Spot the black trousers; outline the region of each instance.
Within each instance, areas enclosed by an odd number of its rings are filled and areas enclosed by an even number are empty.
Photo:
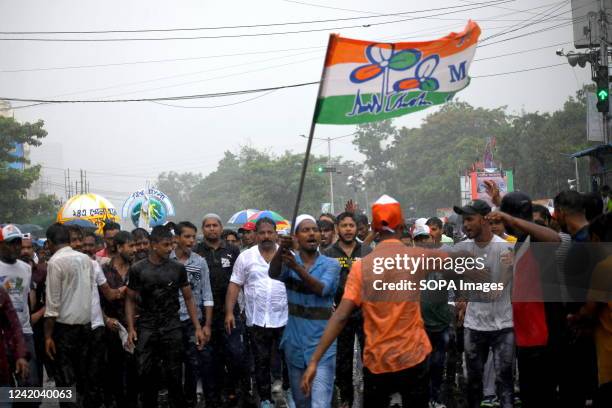
[[[254,325],[248,328],[252,342],[252,349],[255,361],[255,374],[257,390],[259,397],[261,401],[272,401],[271,390],[271,380],[272,376],[271,369],[271,363],[274,350],[278,351],[283,332],[284,327],[276,328],[265,328]]]
[[[118,408],[137,407],[139,387],[136,356],[125,351],[122,345],[118,333],[105,328],[104,339],[104,343],[107,358],[104,370],[105,400],[106,405],[111,406],[115,403]]]
[[[104,340],[105,329],[104,326],[91,330],[87,352],[87,358],[86,365],[87,369],[86,384],[85,406],[89,408],[96,408],[101,407],[104,403],[103,379],[102,375],[106,356]]]
[[[168,390],[168,400],[171,407],[182,408],[186,406],[182,385],[183,339],[181,327],[175,329],[164,331],[157,329],[138,327],[138,340],[136,344],[136,353],[138,364],[138,371],[142,386],[143,406],[149,408],[158,406],[157,366],[161,367]]]
[[[87,379],[87,352],[89,344],[89,339],[91,335],[91,328],[90,324],[80,325],[70,325],[56,322],[54,326],[53,337],[56,349],[55,363],[55,382],[57,387],[76,387],[77,395],[77,399],[82,399],[85,395]],[[61,402],[60,407],[76,407],[76,403],[66,402]]]
[[[375,374],[364,367],[364,407],[379,407],[384,408],[389,407],[391,395],[397,392],[401,395],[403,406],[408,406],[412,408],[427,408],[429,401],[429,372],[427,359],[417,365],[404,370],[389,373]]]
[[[352,406],[354,398],[353,371],[353,360],[355,349],[355,337],[357,337],[362,351],[364,344],[363,319],[360,314],[359,316],[351,316],[338,337],[337,342],[336,365],[336,384],[339,389],[341,401],[349,403],[349,406]]]

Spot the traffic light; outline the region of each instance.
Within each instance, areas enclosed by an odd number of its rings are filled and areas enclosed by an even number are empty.
[[[323,173],[324,171],[324,166],[320,165],[318,167],[317,165],[316,171],[319,173]]]
[[[603,66],[598,68],[597,75],[597,89],[596,93],[597,101],[597,109],[599,112],[606,113],[609,111],[609,87],[608,66]]]

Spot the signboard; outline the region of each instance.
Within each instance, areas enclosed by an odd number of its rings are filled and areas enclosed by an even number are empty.
[[[141,215],[147,218],[143,224],[152,227],[159,225],[163,225],[166,221],[168,216],[175,216],[175,211],[174,206],[167,195],[153,187],[139,190],[134,192],[130,196],[125,202],[122,208],[122,217],[131,219],[135,227],[144,227],[140,221]]]
[[[485,181],[490,180],[494,181],[500,189],[500,193],[502,196],[506,193],[514,191],[513,188],[513,176],[512,171],[504,171],[497,170],[493,171],[474,172],[470,173],[471,191],[471,200],[481,199],[492,205],[490,198],[486,191]]]

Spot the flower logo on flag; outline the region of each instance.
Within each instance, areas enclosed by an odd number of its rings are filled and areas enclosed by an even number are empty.
[[[372,44],[366,48],[366,56],[370,63],[359,67],[352,71],[350,75],[350,80],[354,83],[362,83],[373,79],[390,70],[403,71],[408,69],[417,64],[421,57],[421,52],[413,49],[403,50],[396,52],[394,44]]]
[[[415,77],[403,79],[396,82],[393,87],[396,92],[399,92],[417,88],[423,91],[436,91],[439,87],[439,81],[432,76],[439,63],[439,56],[434,54],[419,62],[415,72]]]

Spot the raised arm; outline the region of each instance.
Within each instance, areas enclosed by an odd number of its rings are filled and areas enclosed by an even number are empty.
[[[538,225],[538,224],[515,217],[500,211],[493,211],[486,218],[493,221],[502,221],[505,225],[517,230],[519,230],[528,235],[532,236],[537,242],[561,242],[561,240],[558,233],[550,228]]]

